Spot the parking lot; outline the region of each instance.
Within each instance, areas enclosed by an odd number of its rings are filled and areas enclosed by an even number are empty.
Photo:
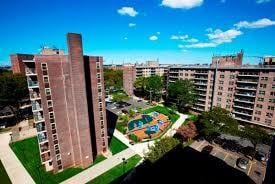
[[[208,145],[214,146],[213,147],[213,149],[210,154],[222,160],[228,164],[228,165],[237,169],[241,171],[246,173],[256,184],[262,184],[263,179],[264,179],[266,167],[264,164],[254,159],[253,161],[250,160],[249,162],[246,170],[239,168],[236,164],[237,159],[241,157],[245,157],[242,154],[234,152],[229,151],[222,148],[218,145],[214,144],[215,145],[211,144],[204,140],[205,141],[199,141],[201,142],[195,141],[191,146],[192,148],[197,150],[201,152],[204,147]]]
[[[125,103],[129,104],[122,107],[118,107],[113,103],[107,104],[106,106],[108,110],[116,114],[121,114],[121,110],[125,110],[129,111],[131,109],[140,108],[144,109],[145,108],[149,108],[150,106],[146,104],[148,103],[145,101],[131,98]]]

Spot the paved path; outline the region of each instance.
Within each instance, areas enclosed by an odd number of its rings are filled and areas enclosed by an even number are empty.
[[[34,181],[27,171],[16,156],[9,146],[10,137],[9,133],[11,132],[7,133],[0,134],[0,155],[1,161],[3,164],[10,179],[13,184],[32,184],[36,183]]]
[[[179,118],[172,126],[165,134],[164,136],[168,136],[172,137],[176,132],[176,131],[184,122],[188,117],[188,115],[183,115],[185,114],[177,113],[181,116]]]
[[[76,175],[72,177],[67,180],[63,181],[62,184],[84,184],[92,180],[98,176],[99,176],[122,162],[122,158],[125,158],[126,160],[135,155],[136,155],[135,151],[134,151],[130,148],[129,148],[125,150],[93,166]]]

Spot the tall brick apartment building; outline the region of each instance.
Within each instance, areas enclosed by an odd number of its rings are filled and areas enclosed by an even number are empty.
[[[51,170],[58,172],[68,167],[77,166],[84,168],[88,167],[94,160],[96,155],[106,152],[108,148],[106,121],[105,100],[105,94],[103,82],[103,61],[102,57],[84,56],[82,46],[82,37],[78,34],[70,33],[67,36],[68,50],[68,55],[64,55],[63,51],[56,49],[44,49],[40,55],[35,55],[17,54],[11,55],[12,67],[14,73],[25,73],[27,79],[30,95],[35,123],[37,130],[41,161],[47,170]]]
[[[233,117],[240,122],[258,125],[271,129],[275,129],[275,67],[271,65],[272,61],[272,58],[265,58],[263,65],[242,65],[243,52],[241,52],[235,55],[223,56],[216,56],[212,58],[212,65],[201,65],[173,66],[169,68],[168,79],[170,83],[180,79],[188,79],[193,81],[195,86],[196,92],[198,99],[197,103],[194,105],[193,110],[200,113],[201,112],[210,110],[213,106],[219,106],[230,111]]]

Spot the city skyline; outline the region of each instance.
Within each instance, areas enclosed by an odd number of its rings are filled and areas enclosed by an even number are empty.
[[[69,3],[62,1],[42,4],[29,0],[23,2],[15,0],[13,1],[5,1],[1,3],[1,24],[5,29],[0,30],[2,36],[0,44],[0,65],[10,64],[9,55],[13,53],[38,53],[41,46],[55,46],[68,52],[66,46],[61,38],[68,32],[78,32],[84,34],[83,41],[87,55],[102,55],[105,59],[105,64],[129,62],[152,60],[160,59],[160,63],[177,64],[210,63],[212,54],[231,54],[243,49],[245,53],[244,58],[245,63],[257,64],[258,59],[250,56],[259,56],[274,55],[275,47],[270,40],[275,32],[275,14],[273,10],[275,6],[275,2],[271,0],[249,0],[238,2],[227,0],[188,0],[184,1],[174,0],[154,0],[149,2],[144,0],[134,1],[119,0],[114,3],[103,3],[97,0],[92,2],[84,1],[80,3]],[[11,9],[17,12],[15,15]]]

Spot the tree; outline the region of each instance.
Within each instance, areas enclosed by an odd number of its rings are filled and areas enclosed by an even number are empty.
[[[270,146],[272,139],[270,135],[269,135],[263,130],[257,127],[253,127],[246,125],[242,132],[242,134],[241,132],[243,138],[246,138],[250,140],[254,147],[254,150],[256,150],[256,146],[261,143],[269,144]]]
[[[129,99],[129,97],[124,93],[117,93],[113,94],[113,96],[112,101],[117,103],[121,103]]]
[[[110,89],[109,90],[113,89],[118,90],[122,88],[123,86],[123,71],[121,70],[116,70],[105,68],[104,69],[104,77],[105,85],[106,89]]]
[[[179,144],[179,141],[177,139],[170,137],[165,137],[156,142],[153,146],[149,146],[149,152],[145,155],[145,159],[146,159],[152,162],[152,163],[156,161]]]
[[[207,112],[203,112],[199,119],[200,125],[199,123],[200,128],[200,132],[203,136],[208,137],[214,136],[216,134],[223,133],[227,133],[233,135],[237,135],[239,130],[238,129],[238,122],[230,116],[230,112],[222,108],[218,107],[214,107],[214,108]]]
[[[147,93],[150,93],[148,94],[153,96],[151,96],[155,101],[159,101],[157,100],[161,97],[163,86],[163,81],[161,76],[156,75],[154,76],[148,77],[146,81],[145,89]]]
[[[16,120],[20,119],[20,113],[19,109],[20,107],[20,102],[24,99],[28,98],[29,96],[26,78],[24,75],[20,74],[16,74],[14,75],[10,73],[3,73],[0,77],[0,109],[7,107],[11,107],[10,108],[13,113]]]
[[[172,83],[168,86],[168,97],[170,100],[173,99],[176,101],[176,105],[178,106],[178,110],[187,110],[194,104],[196,100],[196,96],[194,87],[193,83],[189,80],[177,80],[176,82]]]
[[[184,125],[180,127],[177,131],[175,135],[175,138],[177,138],[181,140],[182,141],[188,141],[196,137],[198,134],[196,125],[192,122],[190,122],[186,125]]]
[[[130,138],[128,139],[130,139],[135,142],[136,142],[136,143],[140,141],[139,136],[138,138],[135,134],[131,134],[127,136]]]
[[[145,89],[147,78],[143,77],[139,77],[135,80],[134,85],[135,89],[141,91],[144,95]]]

